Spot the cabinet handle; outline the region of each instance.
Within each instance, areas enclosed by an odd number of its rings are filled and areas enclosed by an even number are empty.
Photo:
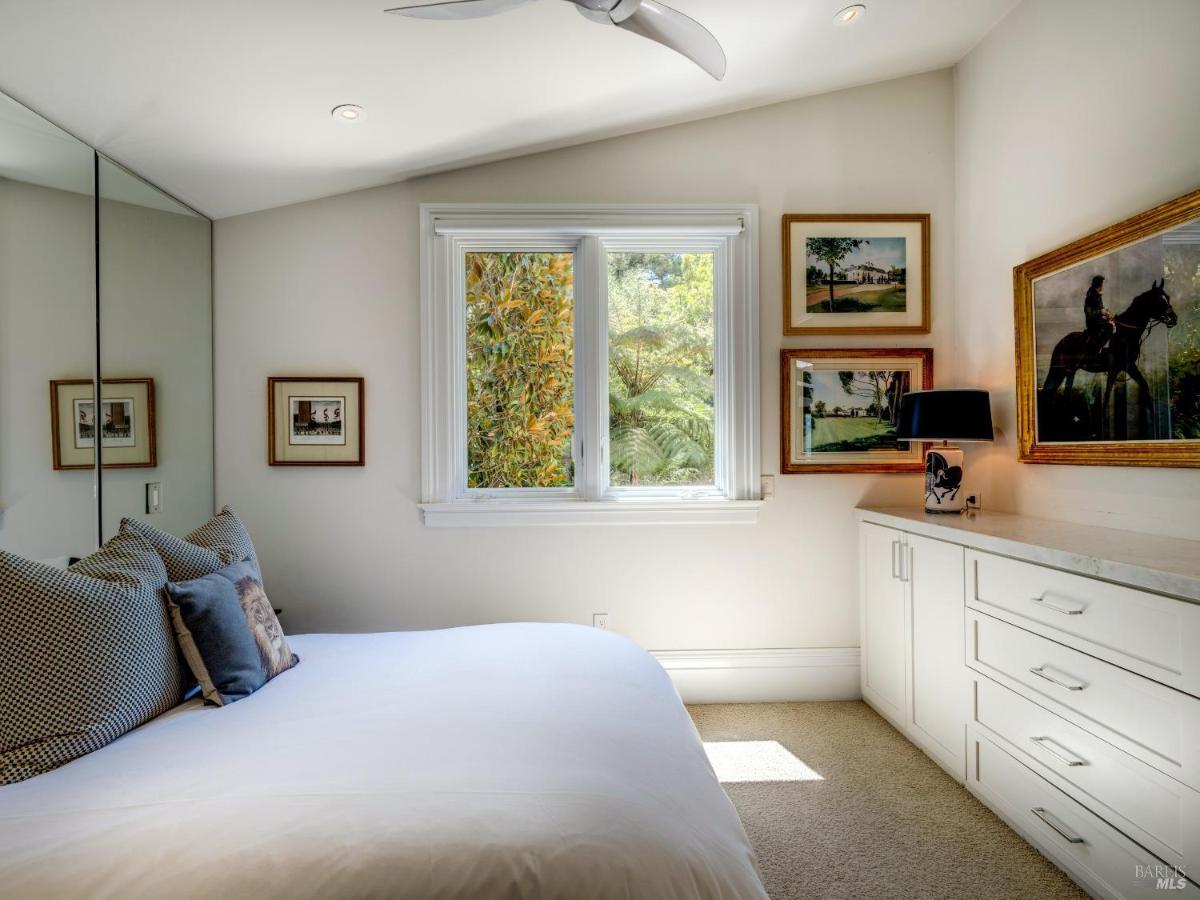
[[[1055,678],[1045,673],[1046,665],[1035,667],[1030,667],[1029,672],[1047,681],[1071,691],[1082,691],[1087,685],[1079,682],[1071,683]]]
[[[1082,615],[1086,608],[1086,605],[1072,606],[1063,605],[1054,603],[1046,599],[1044,592],[1042,596],[1031,598],[1031,601],[1047,608],[1066,615]]]
[[[897,551],[900,543],[898,539],[891,541],[891,554],[892,576],[895,579],[900,579],[900,574],[898,570],[898,555]]]
[[[1086,840],[1077,834],[1071,832],[1049,812],[1045,809],[1041,807],[1031,808],[1031,812],[1044,822],[1048,826],[1071,844],[1085,844]]]
[[[1087,761],[1080,758],[1052,738],[1046,736],[1030,737],[1033,743],[1070,767],[1074,767],[1087,765]],[[1063,752],[1055,749],[1056,746],[1062,748]]]

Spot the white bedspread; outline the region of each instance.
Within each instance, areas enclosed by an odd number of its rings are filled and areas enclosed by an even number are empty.
[[[189,702],[88,756],[27,782],[0,788],[0,897],[9,898],[456,898],[765,898],[739,817],[714,777],[692,723],[660,666],[632,643],[610,633],[567,625],[494,625],[425,632],[289,637],[302,662],[245,700],[220,709]]]

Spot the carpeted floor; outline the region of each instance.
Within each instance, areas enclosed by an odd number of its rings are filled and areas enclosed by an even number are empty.
[[[1046,900],[1087,898],[1077,887],[863,702],[704,705],[688,707],[718,771],[756,850],[767,890],[773,900],[844,898],[851,900],[916,898]]]

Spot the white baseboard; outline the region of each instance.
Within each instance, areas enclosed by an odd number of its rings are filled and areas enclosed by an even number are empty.
[[[685,703],[773,702],[829,700],[852,700],[861,698],[859,674],[860,649],[855,648],[810,648],[737,650],[677,650],[651,651],[671,677]]]

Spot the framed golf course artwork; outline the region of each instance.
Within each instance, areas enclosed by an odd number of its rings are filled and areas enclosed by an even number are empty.
[[[926,214],[787,214],[783,216],[784,335],[847,334],[922,334],[930,332],[930,216]]]
[[[1200,467],[1200,191],[1195,191],[1015,267],[1014,278],[1019,456],[1022,462],[1097,465]]]
[[[924,472],[923,443],[896,440],[896,429],[901,397],[908,392],[933,387],[933,350],[925,348],[898,348],[894,349],[786,349],[781,352],[781,473]]]

